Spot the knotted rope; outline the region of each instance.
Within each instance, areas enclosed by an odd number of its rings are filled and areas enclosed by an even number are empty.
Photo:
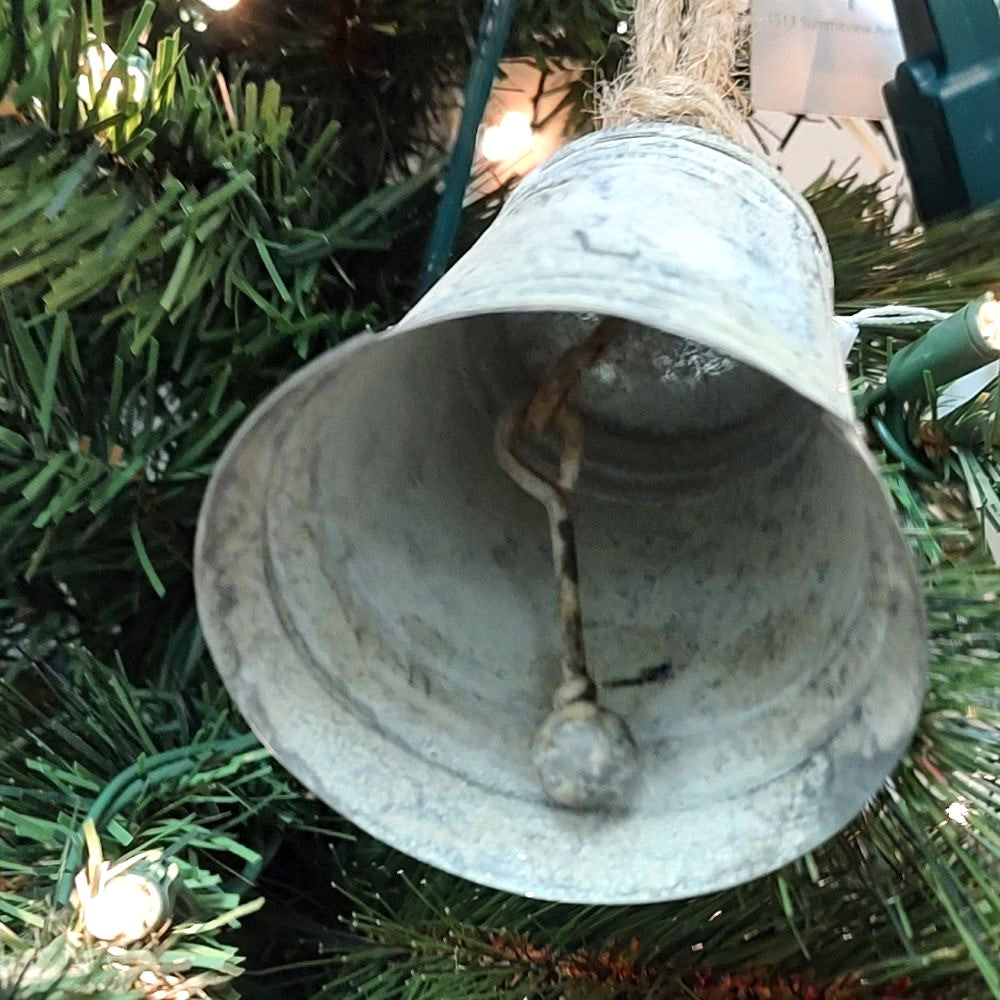
[[[737,141],[742,133],[746,107],[733,81],[743,15],[740,0],[637,0],[634,17],[634,41],[627,71],[604,88],[598,99],[598,115],[603,128],[639,122],[663,121],[690,124]]]

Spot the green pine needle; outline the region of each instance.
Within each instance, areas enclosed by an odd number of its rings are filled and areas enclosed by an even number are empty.
[[[388,322],[407,308],[442,166],[428,127],[441,93],[463,79],[479,2],[250,3],[210,17],[207,39],[222,38],[247,65],[204,63],[204,39],[178,31],[173,6],[74,0],[17,0],[0,8],[0,87],[18,114],[0,119],[0,733],[0,996],[136,996],[134,968],[67,946],[73,906],[57,904],[85,859],[82,819],[90,813],[109,859],[161,848],[179,863],[184,887],[175,928],[144,959],[218,998],[234,997],[244,955],[255,967],[238,981],[245,995],[472,1000],[479,997],[690,997],[698,970],[812,973],[824,984],[858,972],[876,989],[904,977],[930,995],[999,996],[1000,704],[997,693],[1000,574],[984,557],[983,519],[1000,523],[1000,470],[995,459],[1000,392],[995,385],[944,420],[950,482],[926,488],[890,464],[882,470],[924,574],[932,633],[931,685],[918,738],[888,787],[848,831],[774,876],[702,899],[644,907],[572,907],[543,904],[476,887],[416,863],[357,832],[314,800],[247,736],[206,658],[193,604],[190,557],[198,507],[213,462],[245,412],[309,358],[359,331]],[[894,302],[957,310],[1000,276],[1000,209],[902,235],[878,186],[827,178],[809,194],[831,240],[841,311]],[[540,63],[576,56],[611,68],[624,50],[614,28],[630,7],[610,0],[565,2],[522,3],[513,50]],[[76,101],[76,66],[88,30],[126,59],[150,51],[148,93],[119,111]],[[849,362],[858,389],[880,385],[892,354],[922,331],[908,328],[862,337]],[[469,207],[465,243],[491,219],[500,195]],[[566,95],[580,121],[582,88]],[[205,751],[221,744],[233,750],[226,760]],[[331,37],[344,66],[330,67]]]

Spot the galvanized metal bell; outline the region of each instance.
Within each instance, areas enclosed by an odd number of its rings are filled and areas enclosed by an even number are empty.
[[[599,132],[570,144],[524,181],[488,232],[392,332],[354,339],[305,367],[248,418],[222,458],[205,499],[197,547],[196,584],[204,632],[219,669],[249,724],[295,776],[357,824],[406,853],[481,883],[548,900],[631,904],[691,896],[745,882],[802,855],[851,821],[892,770],[914,731],[924,690],[926,644],[920,591],[905,543],[856,426],[832,313],[832,269],[824,238],[809,208],[770,168],[731,143],[685,126],[643,125]],[[549,534],[542,509],[503,473],[493,449],[498,419],[608,316],[619,326],[615,341],[582,375],[575,406],[583,422],[584,460],[572,497],[585,639],[597,703],[627,726],[639,754],[635,783],[616,805],[595,810],[560,807],[545,793],[532,747],[562,681]],[[531,454],[539,468],[556,459],[544,441]]]

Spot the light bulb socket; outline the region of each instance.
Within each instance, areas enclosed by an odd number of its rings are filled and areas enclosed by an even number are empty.
[[[925,373],[929,373],[935,387],[941,387],[1000,358],[1000,347],[995,336],[988,337],[986,330],[987,313],[1000,308],[992,292],[965,305],[963,309],[932,327],[924,337],[898,352],[889,364],[887,375],[887,386],[890,394],[899,401],[912,402],[927,396]]]

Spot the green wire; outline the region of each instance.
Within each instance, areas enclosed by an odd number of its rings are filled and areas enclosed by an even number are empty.
[[[857,415],[862,420],[866,419],[873,409],[878,405],[886,401],[890,395],[887,385],[882,385],[867,392],[856,396],[854,402]]]
[[[938,472],[921,461],[920,457],[912,447],[904,403],[900,400],[894,397],[886,404],[886,423],[892,435],[904,450],[908,452],[915,465],[914,472],[929,482],[938,482],[942,478]],[[915,472],[916,468],[920,468],[923,472]]]
[[[517,0],[484,0],[477,45],[465,94],[464,107],[460,121],[458,134],[446,174],[443,193],[438,206],[421,273],[419,291],[421,295],[442,276],[447,266],[459,225],[464,200],[474,158],[476,138],[511,27]]]
[[[903,464],[908,471],[926,482],[939,482],[941,477],[921,461],[908,444],[909,436],[906,424],[906,416],[903,403],[893,396],[887,385],[881,385],[855,398],[855,408],[859,419],[869,421],[886,451]],[[885,415],[876,412],[876,408],[884,404]]]
[[[149,784],[180,777],[197,769],[207,757],[223,754],[235,755],[252,749],[260,744],[252,733],[230,739],[172,749],[137,761],[121,772],[105,787],[92,804],[85,817],[98,829],[138,797]],[[83,839],[77,831],[70,840],[64,865],[55,891],[56,905],[66,905],[69,901],[75,876],[81,864]]]
[[[897,438],[886,421],[881,415],[873,413],[868,416],[872,426],[887,452],[901,462],[907,470],[925,481],[935,483],[941,478],[925,465],[901,442]]]

